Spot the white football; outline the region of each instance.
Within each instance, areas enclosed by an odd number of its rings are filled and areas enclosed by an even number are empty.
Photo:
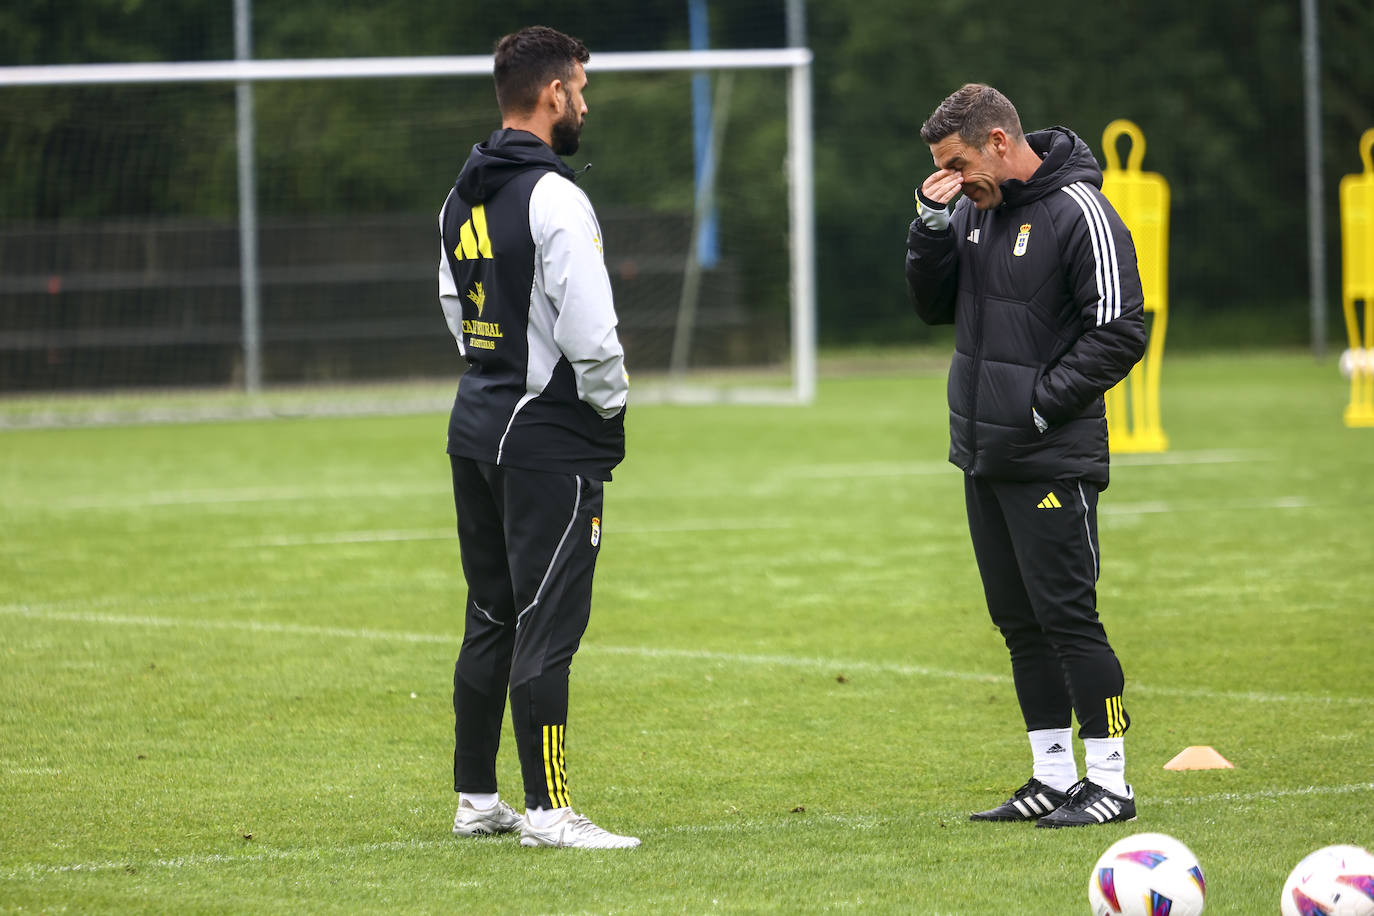
[[[1283,888],[1280,904],[1282,916],[1374,916],[1374,855],[1362,847],[1349,845],[1334,845],[1319,849],[1305,857],[1291,872]]]
[[[1365,375],[1374,375],[1374,349],[1355,348],[1349,349],[1342,350],[1338,363],[1341,375],[1347,379],[1357,373]]]
[[[1197,859],[1185,844],[1167,835],[1158,833],[1140,833],[1123,838],[1110,846],[1094,865],[1088,888],[1089,900],[1094,916],[1196,916],[1204,911],[1205,879]]]

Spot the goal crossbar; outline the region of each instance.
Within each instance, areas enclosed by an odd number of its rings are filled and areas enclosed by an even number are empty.
[[[493,59],[490,55],[387,57],[125,63],[18,66],[0,67],[0,87],[187,82],[246,82],[312,79],[485,75],[492,73]],[[609,52],[594,54],[587,65],[588,72],[645,72],[683,70],[775,69],[810,66],[813,52],[804,48],[777,49],[638,52]]]

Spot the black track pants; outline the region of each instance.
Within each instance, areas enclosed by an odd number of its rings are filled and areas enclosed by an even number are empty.
[[[455,745],[454,782],[456,791],[497,792],[495,762],[508,691],[527,808],[569,806],[563,748],[567,716],[569,666],[588,623],[595,563],[599,552],[603,483],[570,475],[505,468],[450,455],[462,565],[468,588],[464,637],[454,672]]]
[[[1071,727],[1071,713],[1078,717],[1080,737],[1119,737],[1130,724],[1122,704],[1123,672],[1096,612],[1096,585],[1099,569],[1097,518],[1098,488],[1082,481],[1009,482],[965,477],[968,522],[989,611],[1010,652],[1015,687],[1027,730]]]

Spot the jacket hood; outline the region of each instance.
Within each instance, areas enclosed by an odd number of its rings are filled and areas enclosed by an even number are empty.
[[[1056,126],[1047,129],[1028,133],[1026,139],[1031,148],[1041,157],[1042,163],[1031,178],[1025,181],[1014,179],[1001,183],[1004,206],[1019,206],[1037,200],[1074,182],[1083,181],[1100,188],[1102,181],[1102,172],[1088,145],[1066,127]]]
[[[549,146],[533,134],[522,130],[503,128],[492,133],[487,140],[474,146],[455,183],[456,192],[469,205],[484,203],[489,200],[507,183],[525,171],[533,169],[557,172],[570,180],[575,180],[575,174]]]

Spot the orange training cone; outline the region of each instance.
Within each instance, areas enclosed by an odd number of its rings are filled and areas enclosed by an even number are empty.
[[[1167,770],[1193,770],[1234,768],[1233,764],[1228,761],[1211,746],[1191,746],[1186,748],[1165,764],[1163,768]]]

